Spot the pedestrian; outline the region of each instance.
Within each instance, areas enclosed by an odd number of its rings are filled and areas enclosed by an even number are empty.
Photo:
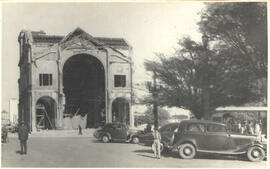
[[[253,129],[251,121],[249,121],[247,126],[247,130],[248,134],[254,134],[254,129]]]
[[[246,122],[242,122],[241,129],[241,134],[246,134]]]
[[[240,134],[241,132],[241,127],[242,129],[241,123],[242,122],[238,121],[237,126],[237,130]]]
[[[154,141],[153,143],[154,147],[154,157],[159,159],[161,158],[160,153],[161,155],[160,148],[160,144],[161,138],[160,133],[159,133],[157,128],[155,128],[153,133]]]
[[[82,129],[80,125],[81,124],[78,125],[79,135],[82,135]]]
[[[259,139],[261,135],[261,128],[258,120],[255,124],[255,134],[256,134]]]
[[[27,127],[24,122],[25,121],[21,121],[21,125],[19,127],[18,131],[20,143],[21,150],[21,154],[27,154],[27,144],[28,136],[29,132]]]
[[[2,136],[1,142],[6,143],[7,141],[8,135],[8,131],[6,127],[4,126],[2,127],[2,131],[1,138]]]
[[[106,119],[106,114],[104,108],[102,108],[100,114],[100,124],[102,127],[105,123]]]

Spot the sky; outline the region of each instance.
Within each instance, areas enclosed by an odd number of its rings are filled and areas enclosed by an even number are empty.
[[[19,69],[18,65],[19,61],[19,46],[17,41],[19,33],[22,29],[37,31],[42,30],[51,35],[61,35],[65,36],[76,28],[80,27],[94,37],[118,37],[125,38],[133,47],[134,74],[133,79],[134,83],[140,83],[150,78],[145,71],[143,65],[145,59],[152,60],[156,59],[154,53],[162,53],[169,54],[173,52],[179,39],[185,36],[189,36],[196,41],[200,41],[201,35],[196,24],[200,18],[199,12],[204,8],[203,2],[179,2],[177,3],[6,3],[2,4],[2,54],[1,75],[2,103],[1,110],[5,110],[9,111],[8,103],[11,98],[18,98],[18,87]]]

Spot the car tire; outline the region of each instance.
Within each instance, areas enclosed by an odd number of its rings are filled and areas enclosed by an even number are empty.
[[[109,137],[107,135],[103,135],[101,138],[102,142],[104,143],[108,143],[109,141]]]
[[[196,154],[196,150],[194,146],[193,145],[189,143],[185,143],[185,144],[180,145],[179,150],[179,156],[184,159],[192,159],[194,158]]]
[[[252,146],[254,147],[250,147],[247,152],[247,157],[249,161],[256,162],[262,161],[264,159],[265,153],[263,149],[257,146]]]
[[[164,149],[164,145],[161,141],[160,146],[160,153],[162,153]],[[152,151],[154,152],[154,147],[155,149],[154,144],[154,142],[151,147],[152,147]]]
[[[132,143],[137,144],[139,143],[139,138],[136,136],[132,138]]]

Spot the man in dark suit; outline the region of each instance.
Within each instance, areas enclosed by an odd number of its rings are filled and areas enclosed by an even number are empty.
[[[27,154],[27,146],[28,134],[29,132],[27,127],[24,122],[25,121],[22,121],[18,131],[20,143],[21,149],[21,154]]]

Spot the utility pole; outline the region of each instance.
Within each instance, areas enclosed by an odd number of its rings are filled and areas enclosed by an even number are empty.
[[[154,125],[155,129],[158,129],[158,111],[157,96],[158,96],[157,89],[156,78],[156,74],[154,71],[153,74],[154,72],[153,77],[153,88],[152,92],[153,100],[153,107],[154,121]]]
[[[207,120],[209,120],[210,106],[209,101],[210,97],[209,90],[209,74],[208,70],[209,66],[208,61],[209,61],[208,57],[207,48],[209,40],[209,38],[208,36],[204,34],[202,37],[203,47],[204,52],[203,53],[203,64],[202,62],[205,71],[204,74],[202,89],[203,108],[203,117]]]
[[[159,124],[158,126],[158,99],[157,101],[158,95],[158,89],[156,79],[156,73],[157,72],[153,71],[153,85],[152,82],[147,82],[147,86],[149,91],[152,95],[153,104],[153,108],[154,122],[154,127],[157,128],[158,128]]]

